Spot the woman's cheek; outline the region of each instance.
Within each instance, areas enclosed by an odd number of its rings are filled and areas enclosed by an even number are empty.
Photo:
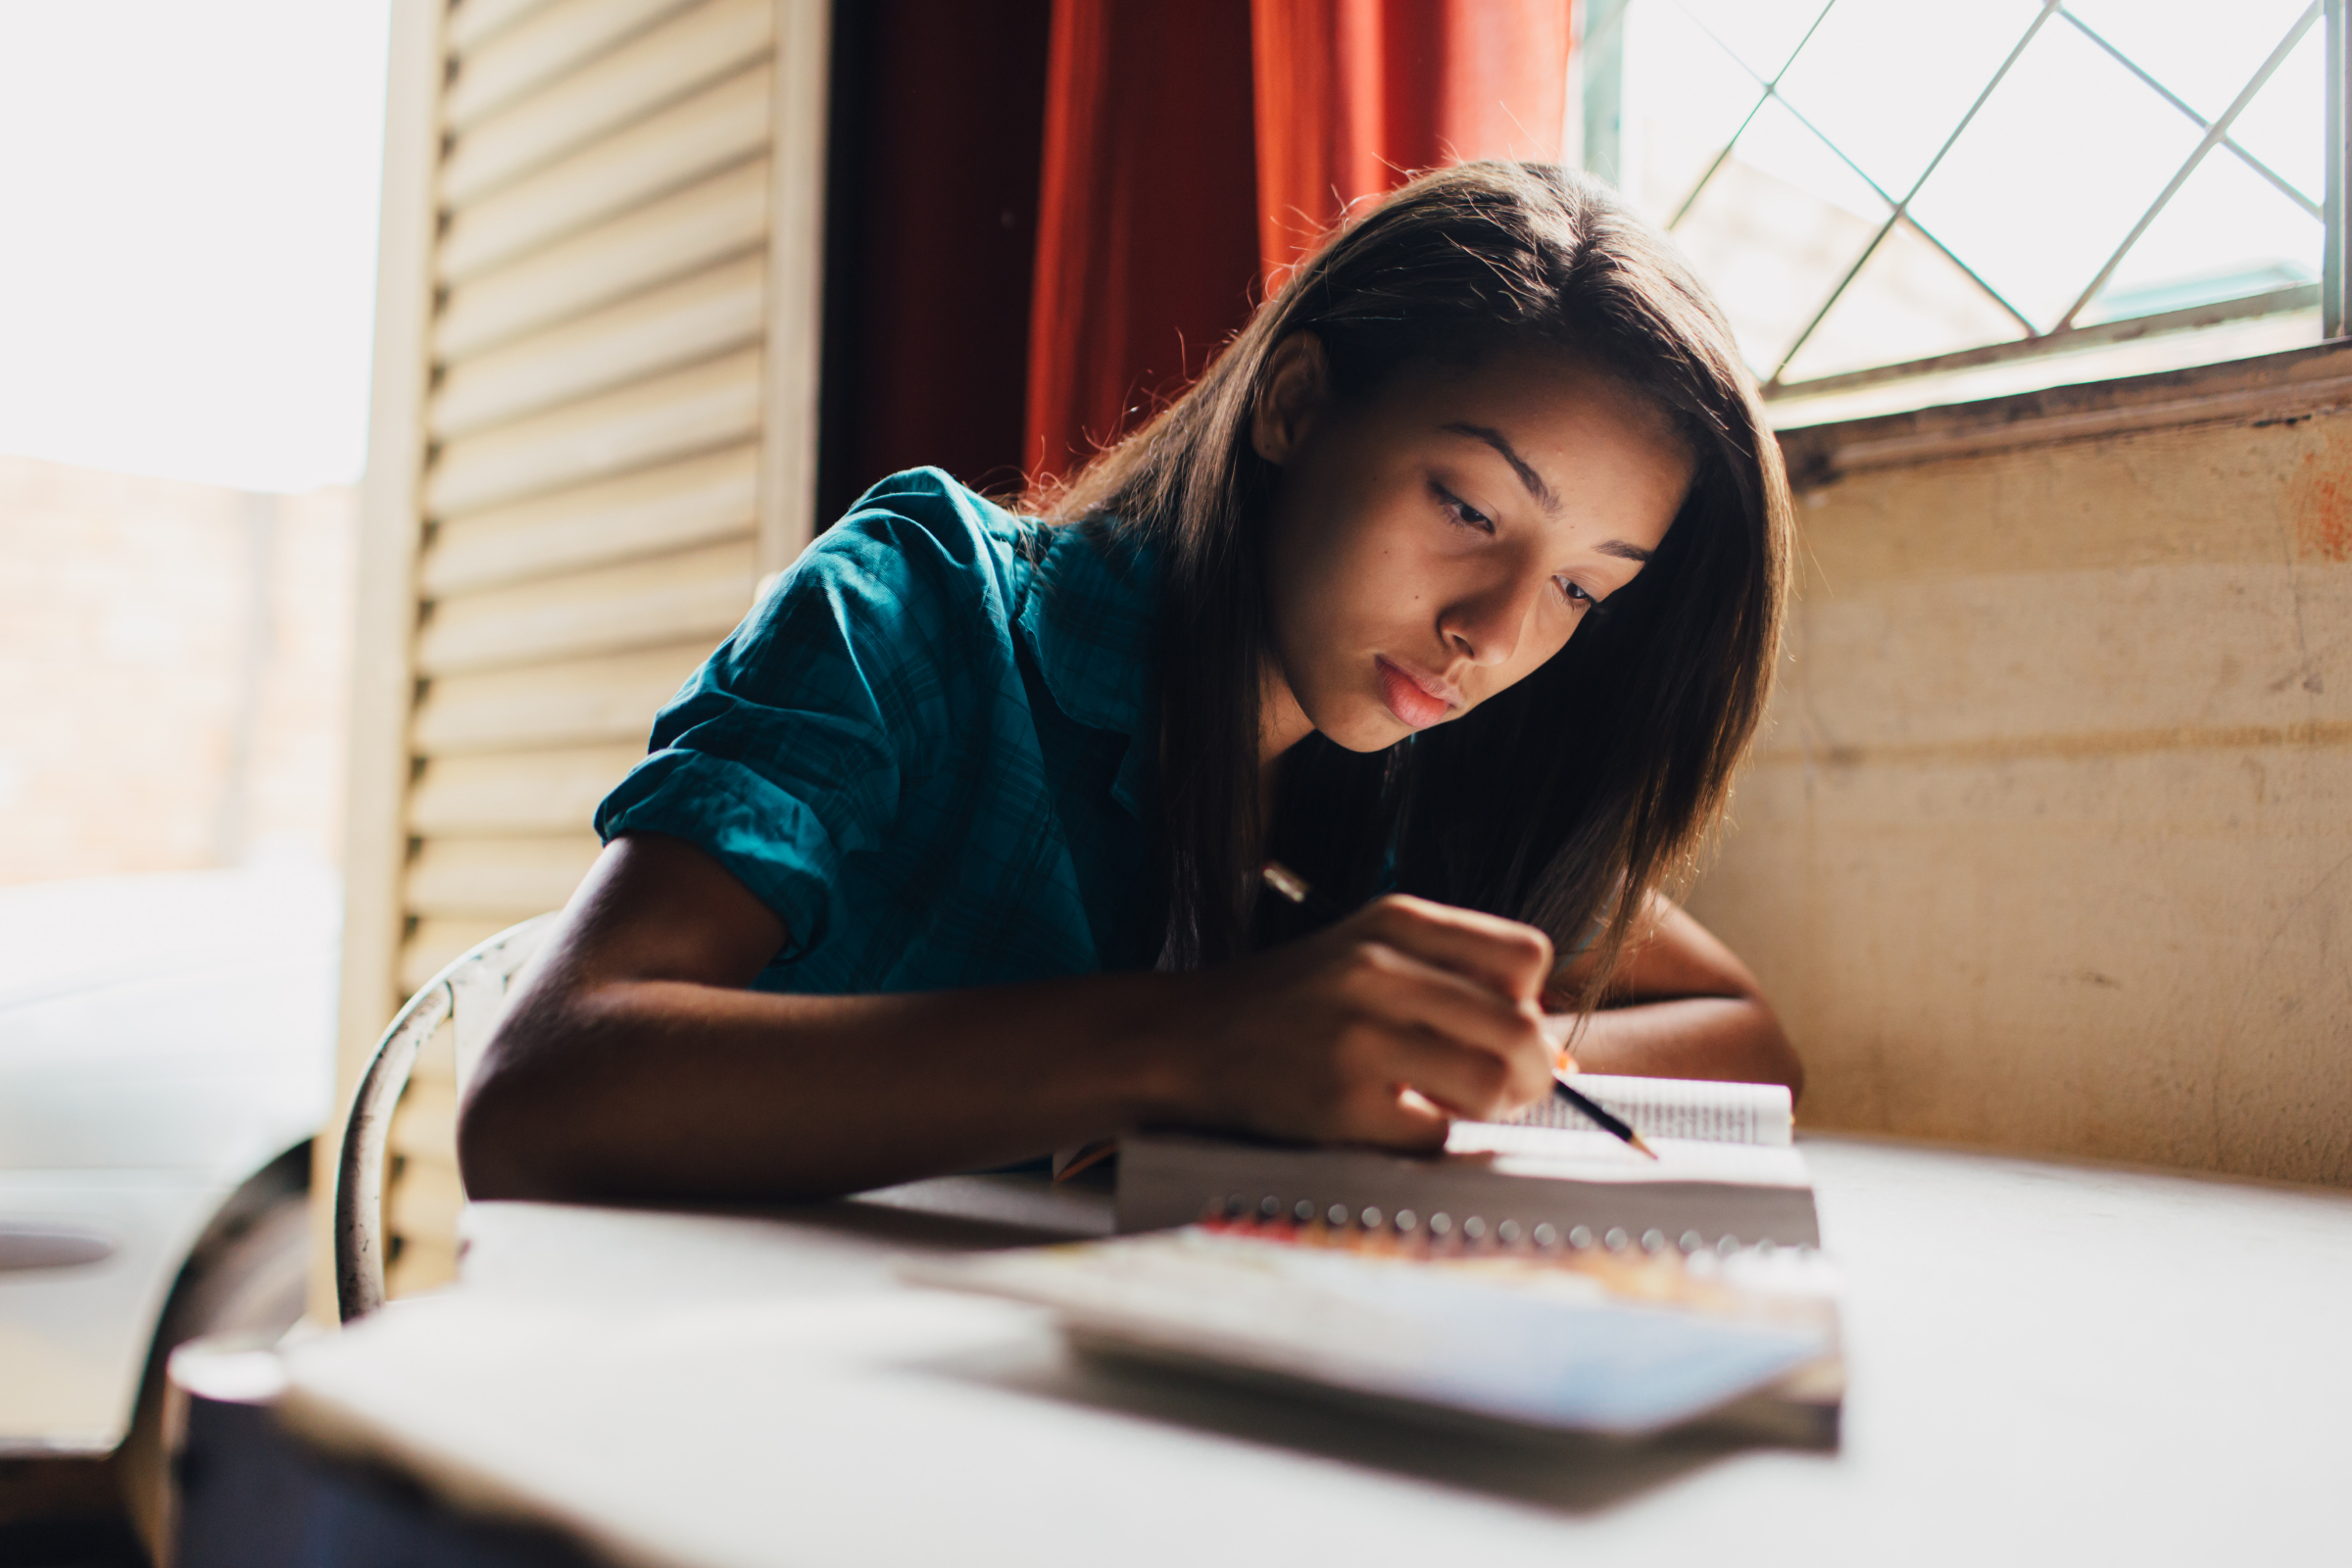
[[[1543,634],[1535,640],[1532,656],[1523,660],[1523,667],[1516,672],[1514,679],[1523,678],[1557,655],[1574,636],[1576,622],[1572,615],[1565,616],[1556,612],[1546,615]]]

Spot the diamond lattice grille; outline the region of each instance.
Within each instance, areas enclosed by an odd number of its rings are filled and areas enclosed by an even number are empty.
[[[2120,321],[2261,315],[2317,308],[2325,239],[2326,28],[2312,0],[1595,0],[1584,48],[1589,165],[1616,179],[1641,210],[1669,228],[1722,298],[1756,375],[1777,390],[2004,344],[2055,347]],[[1611,135],[1592,136],[1596,93],[1615,107]]]

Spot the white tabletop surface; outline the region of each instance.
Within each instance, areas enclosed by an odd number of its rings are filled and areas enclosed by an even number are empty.
[[[908,1253],[1101,1228],[1102,1200],[981,1179],[924,1185],[858,1202],[748,1217],[505,1204],[474,1205],[463,1283],[290,1351],[283,1419],[321,1446],[398,1467],[461,1505],[558,1523],[621,1562],[683,1565],[1020,1563],[1025,1568],[1333,1562],[1538,1564],[2352,1563],[2352,1197],[1810,1137],[1826,1244],[1845,1264],[1849,1396],[1836,1452],[1677,1441],[1639,1446],[1443,1432],[1071,1355],[1039,1312],[897,1285],[893,1265]],[[1026,1234],[924,1211],[957,1208],[1034,1224]]]

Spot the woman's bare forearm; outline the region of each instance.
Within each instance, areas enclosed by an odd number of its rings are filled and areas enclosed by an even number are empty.
[[[1592,1014],[1573,1048],[1577,1065],[1585,1071],[1643,1076],[1779,1083],[1801,1092],[1803,1067],[1769,1006],[1754,997],[1689,997],[1605,1008]]]
[[[564,1199],[752,1198],[834,1193],[1025,1157],[1128,1124],[1159,1103],[1165,1062],[1143,1046],[1171,976],[1097,976],[974,992],[835,997],[773,994],[746,989],[790,938],[780,921],[740,882],[702,851],[675,839],[631,833],[600,857],[540,958],[522,977],[462,1105],[458,1145],[468,1192],[475,1197]]]
[[[1646,904],[1643,923],[1615,970],[1603,1004],[1587,1022],[1572,1051],[1583,1070],[1616,1074],[1782,1084],[1800,1093],[1804,1077],[1801,1061],[1753,975],[1727,946],[1671,901],[1653,893]],[[1564,967],[1552,994],[1552,1005],[1567,1005],[1589,975],[1596,956],[1588,953]]]
[[[1109,1133],[1149,1116],[1169,1095],[1143,1027],[1164,976],[1097,976],[975,992],[829,998],[774,995],[673,980],[615,980],[594,985],[543,985],[520,1002],[466,1098],[460,1150],[468,1191],[473,1197],[553,1199],[793,1197],[853,1191],[944,1171],[983,1168]]]
[[[1443,1145],[1446,1116],[1506,1114],[1548,1091],[1551,1057],[1537,1003],[1554,952],[1542,931],[1490,916],[1392,895],[1311,938],[1208,971],[1083,976],[959,992],[823,997],[746,990],[790,941],[783,922],[714,858],[682,841],[629,833],[606,848],[539,958],[522,977],[460,1106],[460,1162],[472,1197],[569,1200],[746,1199],[828,1195],[1006,1162],[1141,1125],[1171,1124],[1423,1150]]]
[[[515,1010],[467,1095],[459,1140],[468,1193],[475,1197],[564,1200],[811,1197],[860,1190],[942,1172],[985,1168],[1159,1120],[1184,1120],[1194,1097],[1160,1029],[1183,976],[1093,976],[976,992],[829,998],[774,995],[668,980],[624,980],[592,987],[546,987]],[[1596,1072],[1801,1084],[1802,1070],[1767,1007],[1747,998],[1689,998],[1611,1008],[1594,1014],[1575,1047],[1579,1066]]]

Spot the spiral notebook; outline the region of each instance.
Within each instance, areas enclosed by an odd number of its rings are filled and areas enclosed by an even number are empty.
[[[1808,1443],[1834,1441],[1843,1387],[1834,1269],[1821,1254],[1813,1197],[1783,1087],[1577,1075],[1578,1088],[1641,1132],[1660,1157],[1646,1160],[1562,1102],[1541,1103],[1512,1123],[1456,1122],[1443,1154],[1418,1158],[1359,1148],[1308,1148],[1165,1131],[1121,1140],[1115,1200],[1117,1228],[1127,1236],[914,1265],[918,1282],[1026,1300],[1054,1309],[1080,1348],[1452,1419],[1471,1417],[1544,1429],[1641,1435],[1729,1410],[1750,1434]]]
[[[1812,1250],[1749,1248],[1732,1253],[1518,1248],[1468,1249],[1453,1241],[1248,1219],[1202,1223],[1148,1235],[912,1262],[905,1271],[916,1283],[1023,1300],[1053,1309],[1081,1351],[1166,1363],[1187,1371],[1284,1388],[1410,1416],[1633,1437],[1710,1417],[1743,1436],[1810,1445],[1835,1443],[1843,1386],[1834,1267]]]
[[[1588,1123],[1564,1102],[1545,1102],[1511,1123],[1457,1122],[1443,1155],[1416,1157],[1357,1148],[1305,1148],[1189,1133],[1152,1132],[1121,1141],[1116,1202],[1117,1229],[1137,1233],[1209,1219],[1311,1223],[1334,1229],[1569,1250],[1729,1250],[1759,1242],[1812,1248],[1821,1240],[1809,1176],[1792,1139],[1789,1094],[1784,1087],[1579,1074],[1577,1087],[1637,1128],[1659,1156],[1649,1160]]]

